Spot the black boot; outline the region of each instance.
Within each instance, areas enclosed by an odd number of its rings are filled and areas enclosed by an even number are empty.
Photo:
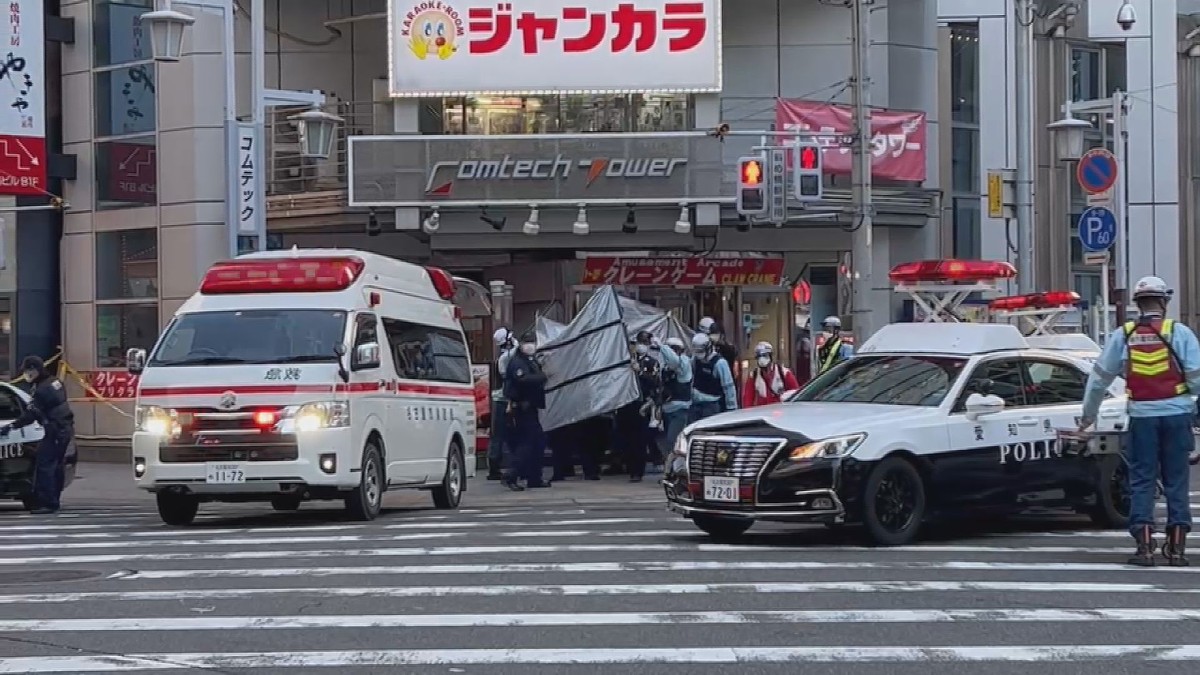
[[[1162,553],[1168,564],[1174,567],[1188,567],[1189,563],[1185,555],[1187,531],[1181,526],[1176,525],[1167,527],[1167,538],[1163,546]]]
[[[1147,567],[1153,567],[1155,564],[1154,554],[1156,550],[1156,546],[1153,536],[1153,528],[1149,525],[1144,525],[1134,537],[1137,544],[1135,555],[1128,560],[1128,564],[1133,565]]]

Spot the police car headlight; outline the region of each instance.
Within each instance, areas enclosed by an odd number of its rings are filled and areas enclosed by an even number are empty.
[[[139,431],[159,436],[169,436],[177,429],[176,412],[156,406],[135,406],[135,427]]]
[[[672,450],[672,452],[675,456],[686,457],[688,452],[689,440],[686,434],[681,433],[678,438]]]
[[[297,433],[313,431],[320,429],[348,427],[350,422],[350,408],[347,402],[337,401],[333,402],[319,402],[291,407],[285,410],[285,417],[292,418],[294,428]]]
[[[866,438],[866,433],[862,433],[830,438],[812,442],[794,448],[788,458],[794,461],[813,459],[846,457],[851,454]]]

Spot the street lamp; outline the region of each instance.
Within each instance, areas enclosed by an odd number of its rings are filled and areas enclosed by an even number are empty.
[[[1047,125],[1047,130],[1051,132],[1054,141],[1057,157],[1060,162],[1067,162],[1078,161],[1084,153],[1085,133],[1093,128],[1089,122],[1069,116]]]
[[[169,4],[165,4],[163,9],[140,14],[140,20],[149,26],[151,34],[152,55],[155,61],[164,62],[178,62],[181,56],[183,39],[185,29],[195,23],[196,19],[189,15],[170,9]]]
[[[341,117],[317,110],[308,110],[287,118],[296,124],[302,157],[326,160],[331,154],[333,149],[336,127],[345,120]]]

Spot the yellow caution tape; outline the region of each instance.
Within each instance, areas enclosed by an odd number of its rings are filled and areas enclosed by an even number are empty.
[[[112,400],[104,396],[93,387],[85,375],[70,365],[63,357],[61,345],[58,352],[44,361],[46,366],[57,363],[56,377],[61,380],[74,379],[82,387],[92,400],[103,403],[123,416],[132,418],[132,415],[115,405]],[[8,382],[8,384],[13,385],[28,381],[23,373],[21,376]]]

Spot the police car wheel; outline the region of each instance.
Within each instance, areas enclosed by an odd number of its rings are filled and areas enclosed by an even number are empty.
[[[446,471],[441,483],[431,491],[436,509],[454,509],[458,507],[461,501],[462,492],[466,481],[466,473],[462,449],[456,440],[451,444],[447,460]]]
[[[1123,529],[1127,527],[1130,507],[1130,497],[1127,485],[1128,470],[1125,462],[1119,455],[1108,455],[1099,463],[1098,482],[1096,489],[1096,505],[1089,511],[1089,516],[1096,525],[1108,529]]]
[[[301,497],[285,496],[276,496],[271,499],[271,504],[274,510],[281,511],[294,511],[300,508],[302,501]]]
[[[161,519],[165,524],[175,526],[186,526],[192,524],[198,512],[199,500],[195,496],[170,492],[158,492],[156,496],[157,509]]]
[[[382,454],[374,442],[368,442],[364,450],[360,483],[345,500],[346,509],[354,520],[363,521],[374,520],[381,511],[383,494],[385,486],[382,464]]]
[[[916,538],[925,515],[926,505],[926,495],[923,479],[916,467],[902,457],[890,457],[879,463],[870,473],[865,484],[863,504],[864,524],[872,540],[879,545],[894,546],[908,544]]]
[[[753,524],[753,520],[746,518],[736,518],[696,514],[692,516],[693,523],[700,529],[715,539],[729,539],[738,537],[747,531]]]

